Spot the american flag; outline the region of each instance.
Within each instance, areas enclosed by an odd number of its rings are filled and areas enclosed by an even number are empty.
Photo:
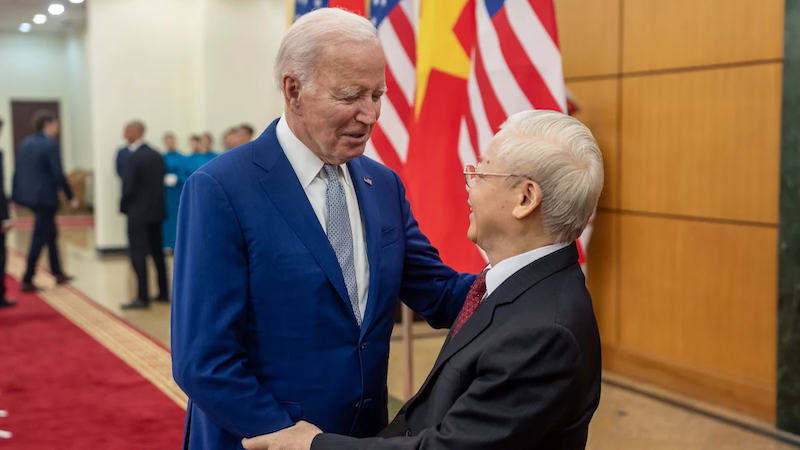
[[[475,5],[475,19],[477,31],[476,43],[471,56],[472,67],[468,81],[469,108],[462,121],[459,140],[459,155],[464,164],[474,164],[491,139],[505,119],[517,112],[534,109],[544,109],[571,113],[578,108],[565,86],[555,16],[553,0],[476,0]],[[585,249],[591,236],[592,226],[591,222],[577,243],[581,257],[581,265],[585,262]]]
[[[471,59],[472,63],[468,84],[469,109],[462,122],[459,144],[459,153],[464,164],[474,164],[481,151],[484,150],[505,119],[521,110],[544,109],[567,112],[567,99],[562,70],[562,63],[558,42],[554,9],[552,0],[477,0],[475,6],[477,37]]]
[[[387,93],[382,102],[381,115],[372,132],[371,138],[365,151],[366,155],[380,161],[400,174],[405,163],[409,146],[411,125],[414,118],[414,101],[416,93],[416,24],[413,0],[371,0],[370,19],[377,28],[387,61],[386,74]]]

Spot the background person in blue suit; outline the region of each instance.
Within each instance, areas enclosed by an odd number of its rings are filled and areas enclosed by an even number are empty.
[[[162,239],[164,248],[174,249],[176,238],[178,209],[184,181],[183,176],[188,158],[176,150],[176,145],[174,133],[168,132],[163,137],[165,148],[164,160],[166,165],[166,174],[164,182],[165,197],[166,217],[162,225]]]
[[[35,215],[34,230],[28,254],[26,273],[23,278],[21,292],[34,292],[39,289],[33,284],[35,268],[43,246],[47,244],[51,272],[55,277],[58,284],[63,284],[73,279],[63,273],[60,261],[57,240],[58,235],[55,219],[59,206],[58,190],[62,190],[70,202],[72,208],[76,209],[79,205],[63,172],[59,146],[55,139],[59,132],[59,121],[51,111],[39,111],[33,117],[33,127],[36,133],[22,140],[16,156],[12,195],[12,201],[31,209]]]
[[[303,419],[316,424],[324,431],[372,437],[388,423],[386,383],[390,340],[398,298],[439,328],[453,324],[475,275],[457,273],[443,264],[414,219],[400,178],[386,167],[362,155],[381,108],[381,97],[385,91],[385,61],[375,28],[367,19],[336,9],[321,9],[301,17],[288,31],[279,49],[275,74],[285,101],[284,115],[272,123],[260,137],[214,159],[192,175],[184,187],[179,214],[179,231],[175,254],[172,318],[173,377],[189,397],[184,449],[240,449],[242,438],[284,429]]]

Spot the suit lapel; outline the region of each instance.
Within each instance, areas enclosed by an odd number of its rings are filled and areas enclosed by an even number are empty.
[[[350,174],[351,181],[354,186],[358,201],[359,209],[364,223],[367,254],[370,271],[368,297],[368,302],[361,331],[367,330],[373,318],[375,311],[379,309],[374,302],[378,302],[380,256],[379,248],[380,242],[380,216],[375,191],[371,183],[371,176],[364,171],[358,157],[347,164]]]
[[[262,186],[280,213],[324,271],[348,309],[352,309],[343,276],[334,251],[290,163],[279,144],[276,133],[276,119],[254,143],[254,163],[268,172],[260,181]]]
[[[574,243],[538,260],[521,269],[506,280],[487,298],[480,305],[453,338],[446,341],[427,379],[416,395],[409,401],[409,405],[423,392],[445,362],[475,339],[488,328],[492,321],[495,310],[498,306],[514,302],[518,297],[544,279],[578,261],[578,254],[576,245]]]

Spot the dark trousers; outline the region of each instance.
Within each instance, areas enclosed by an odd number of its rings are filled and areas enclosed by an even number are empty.
[[[59,275],[63,274],[60,263],[57,241],[58,231],[55,223],[55,219],[57,208],[51,207],[33,209],[35,216],[34,229],[27,261],[27,269],[22,281],[26,283],[31,283],[35,272],[35,267],[38,261],[43,246],[47,244],[49,256],[50,268],[53,275]]]
[[[153,258],[158,276],[159,298],[168,298],[167,276],[162,243],[162,222],[140,223],[128,220],[128,228],[129,250],[132,265],[138,280],[138,299],[149,301],[147,274],[147,255],[150,254]]]

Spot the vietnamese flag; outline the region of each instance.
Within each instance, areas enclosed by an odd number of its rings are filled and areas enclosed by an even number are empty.
[[[439,251],[444,262],[460,272],[480,272],[487,263],[480,251],[467,237],[469,209],[463,171],[458,152],[460,124],[468,108],[467,82],[470,72],[470,56],[476,40],[475,11],[475,0],[422,0],[417,50],[418,87],[416,101],[416,119],[413,125],[408,157],[404,172],[408,195],[416,218],[422,231]]]

